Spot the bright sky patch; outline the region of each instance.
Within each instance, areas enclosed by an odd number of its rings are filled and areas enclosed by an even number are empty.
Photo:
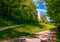
[[[33,1],[37,4],[36,8],[39,13],[40,11],[40,15],[45,14],[47,9],[46,10],[45,2],[42,2],[44,3],[37,1],[39,0],[35,0]]]

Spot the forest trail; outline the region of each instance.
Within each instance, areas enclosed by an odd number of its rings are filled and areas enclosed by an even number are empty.
[[[23,25],[13,25],[13,26],[1,27],[0,26],[0,31],[6,30],[7,29],[16,27],[21,26]]]
[[[33,34],[35,35],[30,35],[17,38],[9,40],[1,41],[2,42],[53,42],[57,39],[55,39],[56,34],[55,36],[56,32],[52,30],[48,30],[46,31],[41,32],[37,33]]]

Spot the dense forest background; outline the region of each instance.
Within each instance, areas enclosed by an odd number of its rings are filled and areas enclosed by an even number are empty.
[[[33,4],[33,0],[3,0],[5,1],[1,0],[0,1],[0,26],[12,25],[17,24],[28,23],[32,23],[37,22],[37,15],[36,6],[34,2]]]

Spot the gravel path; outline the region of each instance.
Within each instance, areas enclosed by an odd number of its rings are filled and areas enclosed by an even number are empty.
[[[56,32],[51,30],[43,31],[43,32],[40,32],[33,35],[29,35],[21,38],[16,38],[16,39],[13,39],[8,41],[6,40],[6,41],[3,41],[3,42],[54,42],[56,39],[53,40],[52,38],[55,38],[54,36],[55,36],[55,34]],[[1,42],[2,42],[2,41]]]

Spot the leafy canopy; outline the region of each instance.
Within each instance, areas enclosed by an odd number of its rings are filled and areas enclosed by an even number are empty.
[[[37,20],[37,13],[35,5],[32,0],[0,0],[0,16],[4,18],[4,19],[9,21],[9,20],[14,22],[21,23],[25,23],[36,22]]]
[[[47,14],[50,18],[52,21],[53,19],[53,21],[56,25],[60,25],[60,0],[49,0],[47,4]]]

